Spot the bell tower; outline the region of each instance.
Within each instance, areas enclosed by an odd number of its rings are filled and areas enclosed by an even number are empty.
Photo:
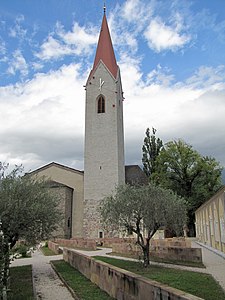
[[[125,182],[124,151],[123,111],[123,96],[120,72],[119,68],[117,64],[106,18],[105,8],[94,63],[86,84],[85,132],[84,167],[84,218],[83,231],[85,238],[100,238],[105,236],[97,209],[102,198],[111,194],[116,186]]]

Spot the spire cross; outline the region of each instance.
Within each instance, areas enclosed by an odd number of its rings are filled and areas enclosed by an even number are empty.
[[[106,11],[106,6],[104,1],[104,3],[103,10],[105,14]]]

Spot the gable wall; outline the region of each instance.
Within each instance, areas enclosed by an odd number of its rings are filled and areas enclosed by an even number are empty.
[[[61,168],[60,166],[52,165],[51,165],[47,168],[43,168],[34,172],[39,176],[46,176],[46,178],[63,184],[68,186],[73,189],[73,193],[72,214],[72,237],[82,237],[83,232],[82,227],[83,229],[83,174],[78,172],[77,173],[65,168]]]

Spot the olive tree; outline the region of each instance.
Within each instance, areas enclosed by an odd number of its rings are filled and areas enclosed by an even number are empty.
[[[54,230],[56,230],[61,219],[61,213],[59,210],[58,199],[50,193],[47,183],[43,178],[39,179],[33,176],[25,175],[21,172],[21,167],[16,167],[6,175],[7,171],[8,165],[0,163],[0,221],[1,225],[0,232],[0,269],[1,273],[0,280],[0,296],[7,289],[9,264],[9,252],[19,239],[22,239],[29,243],[35,243],[49,237]]]
[[[10,262],[9,257],[8,245],[7,241],[4,236],[2,229],[2,224],[0,219],[0,299],[6,299],[7,295],[7,286],[8,282],[9,264]]]
[[[34,176],[27,175],[23,176],[20,167],[17,167],[7,175],[3,175],[0,181],[0,218],[2,222],[2,228],[5,238],[7,238],[11,249],[19,239],[23,239],[31,243],[45,239],[49,237],[53,231],[57,229],[58,224],[61,219],[61,212],[59,211],[58,202],[60,200],[49,191],[47,181],[43,178],[38,178]]]
[[[136,236],[136,242],[141,248],[143,253],[144,265],[149,266],[149,244],[151,239],[158,229],[160,229],[163,225],[179,234],[182,232],[184,224],[186,223],[186,204],[184,200],[169,190],[166,190],[158,186],[151,184],[144,186],[136,186],[124,185],[120,186],[116,189],[115,193],[103,199],[100,205],[100,210],[102,217],[104,223],[110,228],[118,230],[127,230],[128,233],[134,233]]]

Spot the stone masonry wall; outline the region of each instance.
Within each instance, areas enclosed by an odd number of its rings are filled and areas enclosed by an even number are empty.
[[[48,241],[48,248],[54,252],[56,254],[62,253],[61,252],[61,251],[59,247],[59,244],[55,243],[51,241]]]
[[[98,233],[102,228],[100,221],[101,220],[100,215],[98,211],[99,202],[95,200],[84,199],[84,217],[85,215],[84,222],[84,226],[83,230],[84,232],[84,236],[90,238],[90,239],[99,237],[98,236]]]
[[[191,241],[183,238],[168,238],[170,239],[160,240],[153,240],[151,244],[150,251],[151,255],[160,258],[173,260],[184,261],[198,262],[202,262],[202,252],[200,248],[191,248]]]
[[[69,239],[71,240],[63,239],[55,239],[54,242],[62,246],[67,247],[83,249],[94,250],[96,250],[96,241],[92,239],[88,239],[79,238],[75,239]]]
[[[150,255],[153,256],[164,259],[175,260],[179,261],[202,262],[202,253],[200,248],[190,248],[190,240],[182,238],[170,238],[172,239],[156,240],[152,240],[150,247]],[[112,252],[138,257],[142,257],[142,251],[140,247],[136,244],[134,238],[114,238],[96,239],[92,239],[74,238],[69,240],[65,239],[55,239],[54,242],[60,244],[61,246],[74,248],[81,249],[96,250],[98,245],[112,248]]]
[[[179,290],[175,289],[154,281],[144,278],[141,276],[119,268],[113,266],[109,264],[103,262],[97,261],[91,258],[68,249],[64,248],[63,256],[65,261],[75,268],[80,272],[112,297],[119,300],[200,300],[201,298],[188,294]]]
[[[152,240],[150,244],[150,255],[153,256],[164,259],[183,261],[202,262],[202,253],[200,248],[191,248],[191,241],[183,238],[169,238],[171,239],[156,240]],[[138,257],[142,255],[142,251],[140,247],[135,243],[135,239],[119,239],[114,241],[109,239],[112,249],[113,252],[124,254],[128,254]],[[106,240],[104,245],[108,243]]]

